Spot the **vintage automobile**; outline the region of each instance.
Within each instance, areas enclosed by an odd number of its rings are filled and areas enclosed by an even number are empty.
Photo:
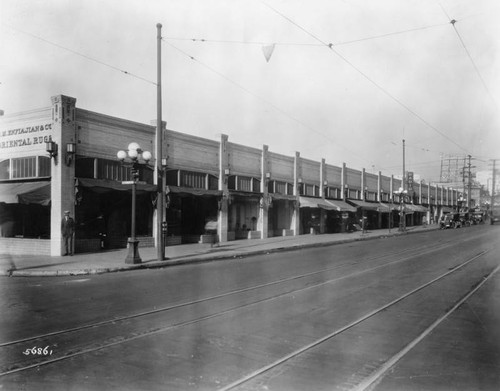
[[[462,227],[463,226],[470,226],[473,224],[473,220],[472,216],[473,215],[468,212],[461,212],[459,215],[459,219]]]
[[[462,221],[460,218],[460,214],[458,213],[448,213],[443,215],[442,215],[440,219],[440,229],[453,228],[460,228],[462,225]]]
[[[475,211],[473,214],[472,221],[473,219],[473,224],[483,224],[484,222],[485,217],[484,216],[484,212],[480,211]]]

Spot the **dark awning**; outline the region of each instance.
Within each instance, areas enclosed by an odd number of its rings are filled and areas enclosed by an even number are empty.
[[[398,210],[399,206],[398,205],[400,204],[393,204],[395,203],[388,204],[380,203],[380,207],[379,211],[383,213],[389,213],[392,211]]]
[[[11,203],[34,204],[38,204],[46,206],[50,204],[51,198],[51,184],[47,181],[39,181],[35,182],[9,183],[0,183],[0,202]]]
[[[283,200],[294,201],[298,198],[297,197],[293,195],[289,195],[277,193],[269,193],[269,194],[273,200]]]
[[[180,195],[184,195],[207,196],[220,196],[222,195],[222,191],[218,190],[211,190],[207,189],[193,188],[173,186],[167,186],[166,188],[166,192],[167,194],[171,193]]]
[[[131,191],[133,185],[129,184],[124,184],[119,181],[107,180],[103,179],[81,178],[77,178],[77,185],[80,186],[91,189],[98,193],[104,193],[112,191]],[[157,186],[155,185],[140,183],[138,183],[136,190],[138,193],[151,192],[157,192]]]
[[[335,210],[343,212],[356,212],[356,208],[350,205],[343,201],[339,200],[324,200],[328,203],[332,205],[335,209]]]
[[[319,208],[327,210],[336,210],[335,206],[320,198],[306,197],[301,197],[303,196],[299,197],[300,207],[303,208]]]
[[[366,210],[377,211],[381,211],[382,207],[381,208],[381,204],[377,203],[369,202],[358,200],[349,200],[349,202],[350,202],[356,206]]]
[[[246,198],[250,200],[258,200],[262,197],[262,193],[257,193],[240,191],[230,190],[229,193],[230,197],[241,198]]]

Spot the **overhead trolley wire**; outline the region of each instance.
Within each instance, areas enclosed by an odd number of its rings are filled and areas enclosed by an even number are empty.
[[[475,71],[481,82],[484,88],[494,104],[498,110],[498,105],[495,99],[491,93],[482,75],[464,41],[461,35],[456,27],[457,20],[451,18],[443,6],[440,1],[436,1],[448,19],[458,37],[458,38],[466,53],[473,66]]]
[[[41,37],[36,35],[16,28],[10,25],[6,25],[10,28],[16,31],[34,38],[61,49],[72,53],[73,54],[77,55],[86,59],[120,72],[127,75],[138,79],[153,85],[157,86],[157,83],[127,71],[119,68],[113,65],[109,64],[97,59],[85,54],[79,52],[61,45],[53,42]]]
[[[333,139],[327,135],[311,127],[302,121],[294,117],[271,102],[265,99],[251,91],[242,85],[229,78],[225,75],[208,65],[204,63],[188,53],[169,42],[164,38],[162,38],[162,41],[197,63],[206,68],[247,93],[260,100],[264,102],[282,114],[304,127],[314,132],[335,143],[335,145],[340,146],[346,151],[359,158],[367,162],[371,163],[363,157],[359,155],[353,151],[342,145],[338,143],[338,141]]]
[[[329,43],[328,46],[340,46],[360,42],[388,37],[390,36],[403,34],[411,32],[445,26],[449,23],[443,23],[425,26],[409,29],[383,34],[352,40],[333,43]],[[169,40],[189,41],[193,42],[210,43],[236,44],[249,45],[264,45],[269,44],[269,42],[259,41],[231,40],[222,40],[202,38],[192,38],[170,37],[164,37],[164,39]],[[313,46],[320,47],[325,45],[322,43],[309,43],[287,42],[273,42],[274,45],[287,46]]]
[[[465,152],[468,151],[451,138],[431,124],[420,115],[413,110],[371,78],[344,56],[334,49],[332,44],[327,43],[300,25],[290,18],[268,4],[262,1],[262,3],[274,12],[319,42],[324,46],[328,48],[351,67],[372,84],[390,98],[397,103],[411,114],[417,118],[428,127],[433,130]]]

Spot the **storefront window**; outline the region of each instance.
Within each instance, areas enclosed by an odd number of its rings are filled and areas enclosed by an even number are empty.
[[[260,187],[261,181],[255,178],[252,178],[252,191],[255,192],[260,192]]]
[[[168,170],[166,173],[166,185],[173,186],[178,186],[178,170]]]
[[[308,196],[315,196],[315,186],[313,185],[306,184],[305,187],[305,195]]]
[[[40,177],[47,177],[51,176],[51,162],[49,157],[42,156],[38,156],[38,166],[39,164],[38,175]]]
[[[124,166],[121,162],[117,161],[101,159],[97,159],[97,179],[104,179],[118,181],[128,181],[132,180],[131,172],[131,168],[128,166]],[[153,171],[152,167],[141,165],[139,168],[139,180],[148,183],[153,183]],[[85,168],[89,175],[91,168],[89,162]]]
[[[12,159],[12,168],[11,172],[12,176],[12,179],[27,178],[37,177],[36,168],[36,157],[26,157],[24,158],[20,158]]]
[[[9,159],[5,159],[7,160],[0,161],[0,179],[10,179],[9,175],[10,165],[10,161]]]
[[[205,189],[206,174],[202,173],[186,171],[181,171],[181,186],[185,187],[196,188]]]
[[[105,179],[119,181],[127,181],[131,180],[130,171],[128,167],[123,166],[121,162],[109,160],[102,159],[98,159],[98,171],[97,169],[98,179]]]
[[[360,191],[356,190],[349,189],[349,194],[348,198],[353,199],[359,199],[360,197],[359,198]]]
[[[95,176],[95,160],[94,158],[90,158],[77,156],[76,162],[75,165],[75,173],[76,177],[83,178],[94,178]]]
[[[209,175],[208,177],[209,181],[209,190],[218,190],[219,186],[219,179],[213,175]]]
[[[260,181],[254,178],[250,177],[236,175],[234,176],[229,176],[228,181],[228,189],[233,190],[248,192],[260,192]]]
[[[341,198],[341,190],[338,188],[330,188],[329,197],[329,198],[333,198],[337,199]]]
[[[371,201],[376,201],[376,193],[374,192],[367,192],[366,195],[366,200]]]
[[[282,194],[286,194],[287,184],[288,183],[283,182],[275,181],[275,187],[274,192],[277,193]]]
[[[51,165],[50,158],[42,156],[33,156],[31,157],[27,157],[11,159],[7,159],[0,162],[0,179],[21,179],[25,178],[48,177],[51,175]]]
[[[253,191],[252,186],[252,178],[251,178],[239,176],[237,178],[237,185],[238,190],[249,192]]]

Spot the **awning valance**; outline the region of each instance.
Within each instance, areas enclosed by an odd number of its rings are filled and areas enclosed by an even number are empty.
[[[406,204],[405,207],[411,211],[415,212],[426,213],[428,210],[429,209],[420,205],[408,204]]]
[[[47,181],[39,181],[35,182],[9,183],[0,183],[0,202],[10,203],[33,204],[38,204],[46,206],[50,204],[51,198],[51,184]]]
[[[269,194],[273,200],[283,200],[294,201],[296,200],[296,196],[277,193],[269,193]]]
[[[107,180],[103,179],[83,178],[77,178],[77,186],[80,186],[91,189],[98,193],[104,193],[112,191],[131,191],[133,185],[129,184],[124,184],[119,181]],[[137,193],[152,192],[157,192],[157,186],[155,185],[140,183],[138,183],[136,189]]]
[[[379,211],[383,213],[388,213],[392,211],[398,210],[399,206],[399,204],[393,204],[395,203],[389,204],[380,203],[380,207]]]
[[[336,210],[336,207],[330,203],[327,202],[327,201],[320,198],[304,197],[300,197],[299,200],[301,209],[302,208],[319,208],[327,210]]]
[[[172,193],[177,194],[181,196],[192,195],[205,197],[210,196],[222,196],[222,191],[218,190],[211,190],[207,189],[193,188],[173,186],[166,186],[166,194]]]
[[[366,210],[377,211],[381,211],[382,207],[381,208],[381,204],[375,202],[375,203],[358,200],[349,200],[349,202],[350,202],[356,206]]]
[[[327,203],[332,205],[335,209],[335,210],[343,212],[356,212],[356,208],[350,205],[343,201],[337,200],[325,200]]]
[[[229,193],[230,197],[243,198],[245,198],[249,200],[258,200],[262,197],[262,193],[246,192],[242,191],[230,190]]]

